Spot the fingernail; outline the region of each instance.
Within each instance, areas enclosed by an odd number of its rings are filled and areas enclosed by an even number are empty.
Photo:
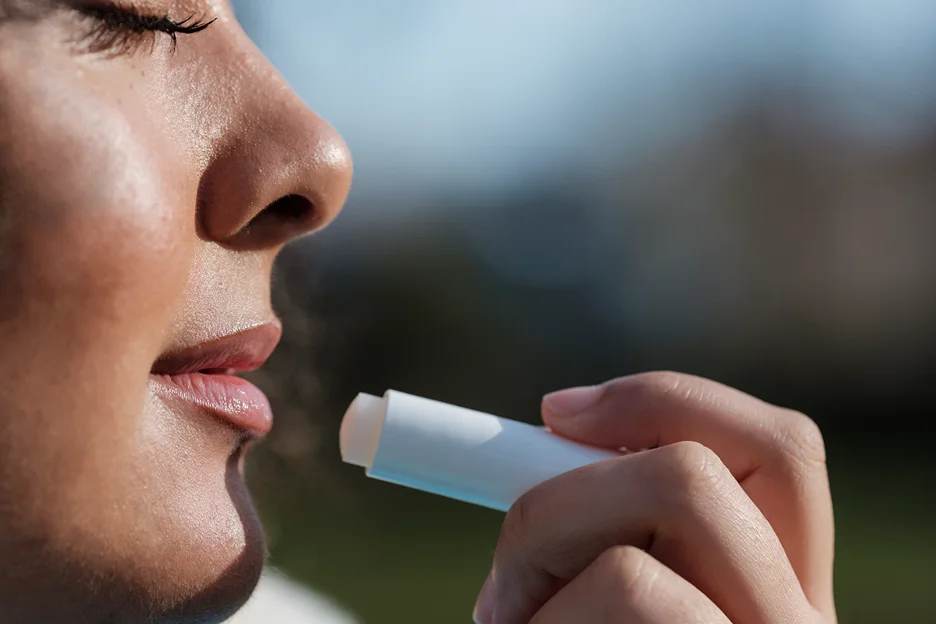
[[[601,386],[587,386],[563,390],[546,395],[543,400],[544,407],[549,410],[551,414],[558,416],[573,416],[579,414],[589,407],[600,398]]]
[[[481,589],[472,617],[475,624],[492,624],[495,604],[495,597],[494,584],[490,575]]]

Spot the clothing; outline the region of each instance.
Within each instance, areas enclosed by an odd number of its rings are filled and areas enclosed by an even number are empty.
[[[267,569],[250,600],[235,616],[227,620],[226,624],[358,624],[354,618],[344,612],[327,599],[318,595],[311,590],[293,581],[272,569]]]

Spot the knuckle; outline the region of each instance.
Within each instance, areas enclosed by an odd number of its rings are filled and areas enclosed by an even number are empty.
[[[780,420],[779,435],[781,448],[788,457],[802,463],[824,465],[826,461],[826,452],[824,439],[821,430],[815,421],[803,413],[793,410],[783,409]]]
[[[632,546],[614,546],[601,554],[594,564],[594,570],[600,581],[604,585],[610,590],[610,595],[617,595],[622,601],[631,602],[636,597],[650,589],[654,576],[652,572],[654,566],[649,566],[650,556],[644,551]]]
[[[689,385],[690,376],[670,371],[655,371],[643,373],[621,378],[608,382],[605,386],[606,395],[615,399],[625,399],[630,403],[639,404],[651,404],[658,401],[662,397],[669,396],[683,392]]]
[[[716,453],[702,444],[692,441],[685,441],[663,447],[660,454],[664,480],[677,492],[681,492],[692,496],[702,492],[717,489],[730,474]]]
[[[499,543],[498,551],[512,550],[520,546],[531,535],[537,508],[539,507],[537,490],[535,488],[519,498],[508,511],[502,524]]]

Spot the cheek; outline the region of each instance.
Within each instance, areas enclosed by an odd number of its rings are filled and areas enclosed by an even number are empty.
[[[74,523],[85,513],[90,526],[95,513],[125,495],[140,481],[147,434],[144,424],[148,374],[182,304],[196,245],[193,184],[182,172],[195,168],[178,155],[153,120],[161,119],[136,96],[96,83],[87,74],[67,68],[57,71],[53,62],[35,62],[41,71],[24,71],[14,57],[12,68],[3,66],[10,58],[0,54],[0,238],[0,339],[5,355],[0,360],[0,469],[11,478],[0,484],[0,499],[20,501],[19,513],[54,522],[56,518],[41,518],[53,499],[75,510]]]
[[[0,475],[0,559],[26,562],[0,573],[0,606],[18,597],[2,594],[11,587],[57,582],[71,592],[89,577],[108,579],[107,593],[122,584],[155,604],[169,604],[183,596],[198,596],[208,610],[247,595],[263,562],[261,532],[228,442],[207,440],[203,433],[161,409],[148,392],[150,368],[184,320],[201,313],[198,326],[208,327],[242,296],[266,296],[268,284],[257,284],[255,259],[233,264],[222,249],[203,245],[196,228],[197,158],[184,150],[185,139],[173,134],[170,107],[152,95],[134,74],[76,69],[75,64],[30,58],[3,50],[0,54],[0,288]],[[232,286],[242,278],[256,293]],[[187,299],[207,302],[186,310]]]
[[[59,70],[51,63],[39,63],[42,72],[7,70],[0,64],[1,118],[17,121],[3,129],[8,138],[0,148],[0,264],[4,272],[2,322],[17,328],[15,338],[42,339],[36,325],[47,331],[67,328],[70,339],[57,343],[74,351],[59,356],[83,358],[92,371],[105,362],[102,352],[96,364],[94,355],[112,348],[124,358],[158,350],[160,334],[165,332],[180,302],[196,242],[194,191],[184,172],[186,165],[152,119],[162,118],[129,89],[123,92],[90,79],[87,71]],[[16,84],[3,80],[6,74],[17,78]]]

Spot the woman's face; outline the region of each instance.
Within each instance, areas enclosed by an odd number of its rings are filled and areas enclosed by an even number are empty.
[[[261,364],[280,335],[268,296],[273,258],[284,244],[333,220],[347,195],[351,174],[350,156],[340,138],[302,103],[245,37],[224,0],[0,0],[0,484],[0,620],[23,622],[219,621],[246,599],[259,574],[265,552],[260,529],[240,472],[244,446],[267,429],[269,412],[262,395],[230,375]]]

